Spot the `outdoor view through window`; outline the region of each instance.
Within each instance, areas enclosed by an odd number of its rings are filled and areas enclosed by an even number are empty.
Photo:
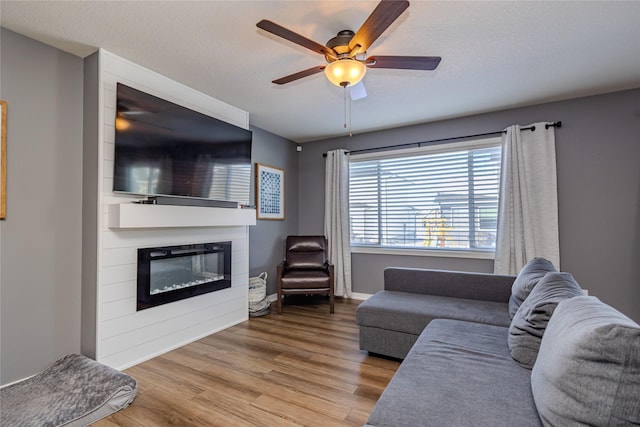
[[[350,162],[350,200],[351,244],[355,246],[449,250],[493,251],[495,247],[501,158],[500,138],[477,141],[425,147],[417,149],[358,155],[352,155]]]

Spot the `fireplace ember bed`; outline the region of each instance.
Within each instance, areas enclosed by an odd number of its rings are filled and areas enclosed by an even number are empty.
[[[216,242],[214,243],[192,244],[138,249],[137,296],[137,311],[231,287],[231,242]]]

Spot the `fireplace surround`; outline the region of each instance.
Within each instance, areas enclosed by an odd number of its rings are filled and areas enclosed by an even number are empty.
[[[137,311],[231,287],[231,241],[146,248],[138,248],[137,281]]]
[[[84,87],[85,103],[84,128],[88,137],[84,139],[83,234],[81,352],[108,366],[121,370],[247,320],[249,265],[249,227],[256,225],[256,210],[214,207],[132,204],[137,198],[113,192],[113,143],[117,82],[128,82],[134,87],[147,90],[152,94],[242,127],[249,128],[249,114],[109,52],[101,49],[85,59]],[[143,310],[137,310],[138,248],[162,247],[195,243],[232,241],[231,287]]]

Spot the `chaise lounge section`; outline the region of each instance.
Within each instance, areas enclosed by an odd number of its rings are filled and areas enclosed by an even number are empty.
[[[511,321],[508,311],[508,305],[515,276],[504,276],[489,274],[389,267],[384,270],[384,290],[377,293],[360,305],[356,312],[356,321],[360,329],[360,349],[376,354],[397,358],[404,359],[426,326],[434,319],[453,319],[507,327]]]

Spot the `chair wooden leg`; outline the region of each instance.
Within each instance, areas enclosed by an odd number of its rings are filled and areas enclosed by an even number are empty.
[[[334,294],[332,291],[330,294],[330,314],[333,314],[334,312]]]
[[[277,292],[276,311],[278,315],[282,315],[282,282],[281,282],[283,267],[283,263],[279,263],[277,267]]]
[[[277,314],[281,315],[282,313],[282,297],[281,293],[278,293],[277,296],[276,308]]]

